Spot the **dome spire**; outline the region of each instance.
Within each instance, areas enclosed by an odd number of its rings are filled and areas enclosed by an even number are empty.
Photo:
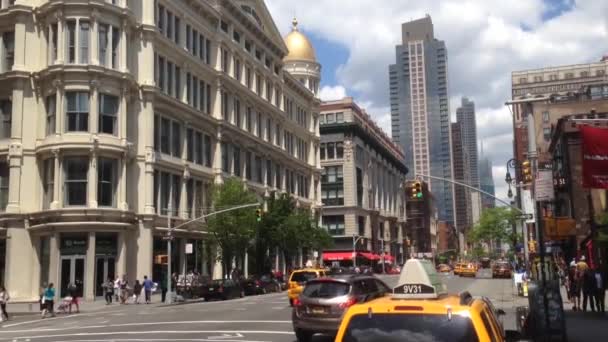
[[[298,21],[296,17],[295,16],[292,20],[292,31],[298,31],[297,24],[298,26]]]

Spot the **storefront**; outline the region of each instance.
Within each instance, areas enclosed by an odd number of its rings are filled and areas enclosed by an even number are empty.
[[[68,296],[68,286],[73,283],[76,287],[78,297],[83,297],[84,293],[86,262],[88,235],[82,234],[62,233],[60,236],[60,261],[59,265],[60,269],[60,276],[58,289],[61,297]]]
[[[103,296],[103,289],[102,285],[105,281],[117,279],[115,278],[119,276],[116,271],[118,237],[116,233],[97,233],[95,240],[95,296],[98,297]]]

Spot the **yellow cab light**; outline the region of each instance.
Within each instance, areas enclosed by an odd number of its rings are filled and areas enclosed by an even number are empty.
[[[447,289],[440,279],[433,264],[429,260],[409,259],[405,264],[402,269],[399,281],[397,286],[393,288],[393,299],[435,299],[444,294],[447,294]]]
[[[394,309],[396,311],[423,311],[423,307],[421,306],[412,306],[398,305],[400,306],[395,306]]]

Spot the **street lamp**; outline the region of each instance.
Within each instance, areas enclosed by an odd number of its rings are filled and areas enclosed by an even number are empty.
[[[353,263],[353,267],[356,267],[356,246],[357,242],[363,238],[365,237],[363,236],[358,236],[355,234],[353,234],[353,250],[352,255]]]

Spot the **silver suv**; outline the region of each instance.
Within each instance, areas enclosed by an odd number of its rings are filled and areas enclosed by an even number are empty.
[[[353,304],[365,302],[383,296],[392,291],[385,283],[373,276],[355,275],[339,275],[331,277],[315,279],[307,282],[303,291],[295,302],[292,314],[292,320],[294,331],[299,342],[305,342],[310,341],[313,335],[318,333],[333,336],[337,333],[343,313]]]

